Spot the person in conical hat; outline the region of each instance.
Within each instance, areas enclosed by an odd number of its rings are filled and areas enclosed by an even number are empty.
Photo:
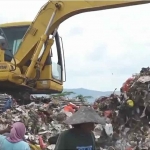
[[[101,118],[95,111],[93,108],[82,106],[78,111],[74,113],[71,117],[67,118],[64,123],[69,124],[67,125],[72,125],[72,128],[61,133],[58,138],[55,148],[55,150],[80,150],[82,149],[95,150],[95,139],[94,135],[92,131],[94,130],[95,126],[95,124],[100,124],[105,125],[105,118]]]
[[[65,123],[69,125],[83,124],[86,123],[101,124],[105,124],[105,122],[104,118],[100,117],[98,113],[96,113],[96,112],[93,108],[82,106],[79,110],[66,120]]]

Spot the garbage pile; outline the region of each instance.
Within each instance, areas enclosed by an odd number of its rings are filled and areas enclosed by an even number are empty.
[[[117,95],[114,93],[107,97],[101,97],[95,100],[93,107],[100,115],[106,118],[106,122],[107,122],[105,126],[97,125],[94,131],[97,143],[97,148],[101,147],[103,149],[112,149],[119,150],[136,149],[140,150],[144,149],[150,149],[150,69],[149,67],[147,68],[142,68],[140,72],[140,73],[134,75],[130,78],[126,80],[126,81],[123,85],[120,90],[121,95]]]
[[[12,124],[16,122],[20,121],[24,123],[27,129],[27,130],[25,138],[30,144],[32,148],[35,145],[39,145],[39,146],[42,150],[43,148],[52,149],[51,143],[49,143],[49,141],[50,137],[54,137],[61,133],[63,131],[70,128],[70,127],[64,124],[63,121],[74,113],[80,105],[88,105],[84,103],[76,100],[77,101],[73,100],[57,99],[47,98],[41,97],[43,98],[35,98],[31,99],[35,101],[27,105],[21,105],[21,106],[16,104],[10,109],[8,109],[4,112],[0,114],[0,130],[1,130],[5,129],[7,124]],[[69,101],[74,101],[75,104],[74,104]]]
[[[45,148],[50,149],[54,149],[57,139],[60,133],[65,130],[72,128],[63,123],[63,121],[77,111],[80,106],[89,106],[94,108],[100,116],[106,119],[106,125],[96,125],[94,132],[96,140],[96,145],[97,149],[105,150],[109,149],[122,150],[135,150],[150,149],[150,68],[142,68],[140,73],[134,75],[130,78],[125,81],[122,86],[120,90],[120,95],[115,94],[115,90],[110,96],[104,96],[96,99],[92,105],[85,102],[82,102],[78,99],[72,99],[66,98],[62,96],[58,97],[44,98],[31,97],[31,103],[26,105],[20,105],[14,104],[13,107],[0,114],[0,131],[6,127],[6,124],[11,124],[15,122],[20,121],[24,123],[27,128],[26,139],[30,144],[31,147],[34,147],[35,145],[39,145],[39,150]],[[4,105],[1,101],[4,97],[0,95],[0,106]],[[5,99],[6,98],[10,97],[5,95]],[[37,148],[31,148],[34,150]]]

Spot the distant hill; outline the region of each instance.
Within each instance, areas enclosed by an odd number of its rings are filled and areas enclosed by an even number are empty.
[[[114,92],[112,91],[99,91],[93,90],[82,88],[78,88],[74,89],[64,89],[64,91],[73,92],[77,94],[73,94],[69,97],[74,97],[81,94],[81,95],[86,96],[91,96],[94,98],[88,99],[89,102],[93,102],[96,98],[103,96],[108,96]],[[37,94],[39,95],[34,94],[37,96],[47,96],[44,94]],[[117,91],[114,93],[118,94],[121,92]]]
[[[94,98],[92,98],[87,101],[92,102],[97,98],[101,96],[108,96],[113,93],[113,91],[106,91],[102,92],[104,91],[99,91],[93,90],[82,88],[78,88],[74,89],[64,89],[64,91],[69,91],[67,92],[73,91],[71,92],[77,93],[70,96],[74,97],[80,94],[84,96],[91,96]],[[119,94],[119,91],[117,91],[114,93]]]

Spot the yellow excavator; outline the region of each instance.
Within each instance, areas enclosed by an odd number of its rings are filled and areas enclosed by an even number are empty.
[[[58,29],[61,23],[70,17],[81,13],[108,9],[128,6],[135,5],[150,3],[150,1],[138,0],[122,0],[118,1],[112,0],[106,0],[92,1],[88,0],[74,1],[60,1],[50,0],[42,7],[33,21],[34,22],[28,22],[14,23],[4,24],[0,25],[0,93],[5,93],[10,94],[16,98],[21,98],[28,99],[30,94],[44,94],[61,93],[63,89],[63,82],[66,80],[64,52],[63,48],[62,39],[58,33]]]

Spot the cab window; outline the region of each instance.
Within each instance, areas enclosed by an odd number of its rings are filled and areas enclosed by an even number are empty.
[[[5,27],[1,28],[1,31],[3,35],[6,39],[8,43],[9,49],[12,51],[13,55],[16,53],[20,44],[22,39],[26,32],[29,26],[20,26],[18,27]]]

